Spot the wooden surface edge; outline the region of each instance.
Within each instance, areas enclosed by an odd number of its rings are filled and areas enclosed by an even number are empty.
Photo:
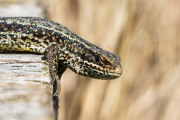
[[[28,120],[32,119],[51,120],[53,119],[54,111],[53,112],[53,107],[51,95],[51,91],[49,85],[50,81],[48,67],[41,58],[42,58],[42,55],[22,54],[0,54],[0,109],[0,118],[1,120],[12,119],[24,119]]]

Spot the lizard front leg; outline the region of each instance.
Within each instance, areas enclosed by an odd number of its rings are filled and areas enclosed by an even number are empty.
[[[56,44],[53,44],[51,45],[47,48],[46,48],[45,52],[44,57],[48,63],[49,67],[49,69],[51,80],[51,84],[53,87],[53,88],[52,92],[53,96],[58,96],[61,90],[61,88],[60,79],[63,73],[66,69],[66,67],[61,63],[62,62],[58,60],[59,53],[58,48]]]

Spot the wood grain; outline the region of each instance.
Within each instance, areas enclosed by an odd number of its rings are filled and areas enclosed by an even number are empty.
[[[53,112],[52,101],[50,95],[49,83],[50,79],[49,78],[48,67],[41,59],[42,55],[20,54],[0,54],[0,108],[0,119],[24,119],[28,120],[33,119],[49,120],[53,118]]]

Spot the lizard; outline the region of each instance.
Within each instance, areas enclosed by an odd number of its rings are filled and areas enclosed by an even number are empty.
[[[51,85],[56,84],[56,88],[54,88],[53,96],[58,96],[60,92],[61,88],[60,81],[62,75],[67,68],[69,68],[76,73],[80,75],[97,79],[114,79],[120,77],[122,73],[122,70],[120,57],[93,44],[89,42],[78,36],[78,35],[71,31],[66,27],[58,23],[45,19],[38,17],[0,17],[0,50],[6,51],[27,52],[40,54],[44,55],[43,59],[44,58],[48,64],[49,68],[49,72],[51,77]]]

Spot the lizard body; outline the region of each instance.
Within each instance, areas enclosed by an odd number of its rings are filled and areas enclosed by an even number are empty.
[[[49,65],[49,70],[52,81],[51,82],[52,84],[56,83],[56,87],[54,90],[54,96],[58,95],[60,91],[60,80],[61,76],[68,66],[69,68],[78,74],[98,79],[113,79],[117,78],[122,74],[122,70],[119,56],[116,55],[102,49],[86,41],[71,31],[67,28],[59,24],[52,21],[40,18],[34,17],[0,17],[0,50],[15,51],[20,51],[36,53],[43,54],[45,58]]]

